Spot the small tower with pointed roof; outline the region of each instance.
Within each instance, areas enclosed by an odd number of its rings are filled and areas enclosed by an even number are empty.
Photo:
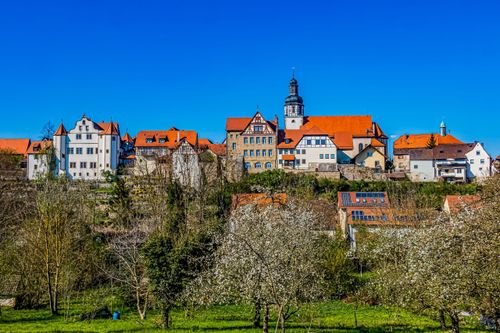
[[[289,83],[289,96],[285,100],[284,111],[285,125],[285,129],[299,129],[303,125],[304,111],[304,106],[302,97],[299,94],[298,86],[298,82],[295,78],[293,70],[292,74],[292,78]]]
[[[440,135],[442,136],[446,136],[447,132],[445,123],[443,120],[440,125]]]
[[[53,140],[55,157],[55,174],[66,174],[67,164],[66,154],[68,142],[68,133],[66,129],[62,122],[55,132],[53,136]]]

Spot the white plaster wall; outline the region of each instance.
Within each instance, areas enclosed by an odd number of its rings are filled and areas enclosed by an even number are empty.
[[[410,177],[412,181],[423,181],[421,182],[436,181],[435,173],[435,169],[432,160],[414,160],[410,162]],[[417,166],[417,169],[414,168]]]
[[[483,178],[490,177],[492,174],[491,164],[492,160],[488,153],[486,151],[481,143],[477,143],[473,150],[466,154],[467,160],[467,176],[469,179],[476,178],[480,179]],[[483,161],[483,163],[480,162]]]
[[[315,169],[319,163],[337,163],[337,148],[328,136],[304,136],[298,144],[297,143],[296,149],[288,149],[287,153],[283,150],[278,149],[278,159],[281,160],[283,155],[295,155],[295,160],[300,160],[300,164],[296,165],[295,168],[304,170]],[[316,140],[325,140],[325,144],[316,145]],[[283,168],[284,164],[282,163],[278,163],[278,168]],[[323,154],[323,159],[320,159],[320,154]],[[309,139],[312,144],[307,144]],[[332,153],[334,155],[333,160],[331,157]],[[329,158],[325,158],[327,154]],[[302,153],[305,149],[305,154]],[[305,159],[305,165],[303,162]]]
[[[48,172],[48,169],[47,156],[43,154],[28,154],[28,160],[27,171],[28,179],[32,180],[44,175]]]

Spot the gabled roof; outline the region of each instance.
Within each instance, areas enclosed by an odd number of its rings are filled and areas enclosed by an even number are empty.
[[[465,208],[466,207],[476,209],[481,207],[481,197],[478,195],[447,195],[445,199],[444,206],[444,210],[450,213],[456,213]]]
[[[96,124],[102,129],[102,132],[99,134],[108,135],[119,135],[119,129],[118,123],[114,122],[100,122]]]
[[[235,131],[241,132],[245,130],[258,113],[259,114],[261,115],[262,119],[264,119],[269,127],[274,131],[276,131],[277,127],[277,123],[274,121],[265,120],[265,119],[259,111],[257,111],[255,115],[253,117],[233,118],[227,118],[226,121],[226,131],[230,132]]]
[[[127,142],[133,142],[134,140],[127,131],[123,137],[121,139],[122,141]]]
[[[27,154],[38,154],[43,153],[46,149],[51,147],[53,142],[51,141],[53,140],[35,140],[37,141],[32,141],[27,152]]]
[[[196,146],[198,141],[197,132],[192,130],[179,130],[172,128],[168,130],[144,130],[139,132],[136,137],[135,146],[138,147],[163,147],[171,149],[176,148],[185,139],[191,146]],[[152,140],[152,142],[147,142],[148,138]]]
[[[459,140],[450,134],[444,136],[434,133],[429,133],[427,134],[413,134],[403,135],[394,141],[394,149],[403,149],[408,148],[412,149],[417,148],[426,148],[432,135],[434,135],[435,140],[437,145],[454,144],[462,144],[463,142]]]
[[[327,135],[327,133],[315,126],[308,129],[284,130],[280,130],[278,136],[278,143],[277,148],[295,148],[304,136],[321,135]]]
[[[338,132],[348,132],[354,137],[374,137],[373,126],[372,117],[368,115],[358,116],[308,116],[304,117],[304,124],[301,129],[308,129],[314,126],[316,126],[320,128],[331,136]],[[384,133],[379,128],[380,133]]]
[[[357,159],[363,152],[367,150],[371,150],[376,153],[377,153],[382,156],[386,158],[387,158],[387,156],[379,150],[374,147],[371,144],[366,146],[353,158]]]
[[[8,151],[19,155],[26,155],[28,149],[30,144],[30,139],[28,138],[7,138],[1,139],[0,137],[0,150],[4,151]]]
[[[54,136],[64,136],[68,134],[68,133],[63,124],[64,123],[61,123],[54,134]]]
[[[434,159],[438,160],[445,159],[464,159],[466,158],[465,154],[472,150],[476,146],[473,142],[472,144],[449,144],[439,145],[433,148],[433,155]]]
[[[198,146],[201,148],[208,148],[212,143],[209,139],[205,138],[199,138],[198,141]]]
[[[381,142],[378,140],[374,138],[371,139],[371,143],[370,145],[374,147],[385,147],[385,145]]]

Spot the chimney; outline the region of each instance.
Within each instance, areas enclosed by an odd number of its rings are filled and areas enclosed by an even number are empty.
[[[177,131],[177,142],[181,141],[180,140],[180,131]]]

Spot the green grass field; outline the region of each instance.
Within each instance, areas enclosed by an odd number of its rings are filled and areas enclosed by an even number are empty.
[[[440,332],[439,326],[437,322],[425,316],[419,316],[405,311],[376,306],[360,306],[357,312],[357,327],[354,318],[355,309],[354,305],[336,301],[317,304],[303,309],[288,322],[287,332]],[[140,321],[137,315],[130,309],[125,309],[120,321],[115,321],[104,319],[88,321],[80,321],[77,316],[81,313],[75,310],[67,312],[66,316],[62,315],[53,317],[47,309],[34,310],[24,310],[2,309],[0,320],[0,332],[159,332],[163,330],[158,329],[159,315],[152,311],[145,321]],[[216,306],[199,309],[190,312],[181,310],[173,312],[173,326],[170,331],[181,333],[186,332],[235,332],[256,333],[262,330],[251,328],[252,309],[247,307],[230,305],[232,306]],[[464,327],[463,332],[488,332],[477,327],[472,322]],[[274,322],[272,328],[274,333]]]

